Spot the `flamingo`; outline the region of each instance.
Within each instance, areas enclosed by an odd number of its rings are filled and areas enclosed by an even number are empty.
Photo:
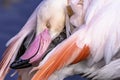
[[[119,42],[120,36],[120,17],[119,19],[120,12],[119,8],[120,4],[120,0],[112,1],[114,0],[91,0],[86,12],[85,13],[84,22],[80,27],[79,25],[79,29],[73,33],[70,37],[65,40],[52,50],[42,61],[37,68],[38,70],[33,77],[32,80],[63,80],[58,76],[62,75],[61,74],[56,74],[57,72],[59,73],[60,69],[65,73],[65,71],[70,67],[68,66],[72,65],[70,69],[71,70],[70,72],[71,75],[71,71],[76,71],[76,73],[84,73],[84,76],[87,76],[88,74],[88,78],[96,79],[101,80],[111,80],[120,77],[119,72],[119,56],[116,55],[119,55],[120,45],[120,40]],[[58,77],[57,79],[55,75],[51,75],[55,73]],[[75,70],[75,69],[78,65],[78,71]],[[68,77],[69,73],[67,73],[67,75]],[[77,64],[74,63],[79,63]]]
[[[9,66],[10,67],[13,69],[20,69],[29,67],[34,66],[38,63],[37,62],[41,61],[44,56],[45,56],[46,52],[45,52],[52,41],[63,31],[65,23],[65,18],[66,14],[65,9],[67,4],[67,0],[43,0],[38,6],[26,23],[17,35],[16,35],[11,39],[10,39],[6,45],[7,47],[6,51],[4,53],[2,61],[0,61],[0,80],[3,80],[5,76],[8,72],[10,70]],[[22,52],[19,52],[19,49],[22,49]]]
[[[90,78],[93,77],[93,79],[104,80],[109,80],[114,79],[120,77],[119,74],[119,51],[120,47],[119,38],[120,40],[119,34],[120,36],[119,25],[120,20],[119,17],[120,12],[119,8],[120,2],[119,0],[114,1],[112,0],[84,0],[81,8],[79,4],[75,5],[71,4],[74,13],[71,17],[70,19],[70,23],[77,27],[77,28],[72,35],[65,40],[54,48],[53,50],[49,52],[46,56],[39,64],[37,68],[39,70],[35,73],[33,73],[33,77],[31,77],[31,80],[58,80],[62,80],[65,77],[72,74],[80,73],[84,73],[84,76],[89,75],[86,77]],[[78,9],[82,9],[83,13],[81,18],[78,18],[80,15],[78,11],[82,11]],[[13,42],[15,38],[11,39],[8,44],[12,43]],[[60,77],[59,77],[61,72],[63,72],[62,78]],[[11,64],[3,64],[8,66]],[[67,73],[66,70],[70,70]],[[22,80],[20,76],[19,78],[21,80]],[[114,67],[114,69],[110,68]],[[56,75],[57,75],[57,79],[56,79]],[[13,47],[14,48],[17,46]]]

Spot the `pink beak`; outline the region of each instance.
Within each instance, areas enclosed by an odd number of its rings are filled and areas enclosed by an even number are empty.
[[[43,60],[42,59],[45,54],[45,50],[46,51],[48,47],[51,42],[50,34],[49,33],[48,29],[45,29],[43,32],[36,36],[32,43],[31,43],[23,55],[21,56],[20,57],[18,60],[14,60],[16,61],[12,63],[10,67],[14,69],[25,68],[30,66],[36,62],[41,61],[39,60]]]

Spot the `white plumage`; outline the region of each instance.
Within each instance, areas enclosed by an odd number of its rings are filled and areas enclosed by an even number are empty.
[[[119,68],[120,59],[119,61],[120,55],[119,57],[120,43],[120,15],[119,5],[120,7],[120,0],[112,1],[114,0],[92,0],[89,5],[86,13],[85,14],[85,22],[76,33],[80,34],[76,36],[80,36],[79,37],[77,41],[77,45],[81,48],[86,44],[89,45],[90,49],[90,53],[91,53],[87,60],[77,63],[77,64],[66,67],[65,68],[55,72],[56,73],[52,75],[55,76],[59,76],[54,80],[63,80],[59,78],[60,74],[64,74],[64,77],[75,74],[84,73],[83,77],[84,76],[88,76],[86,77],[91,78],[99,80],[112,80],[120,77],[119,73],[120,66]],[[69,69],[70,73],[69,71],[70,74],[66,73],[66,69],[68,71]],[[50,78],[52,78],[51,76]]]

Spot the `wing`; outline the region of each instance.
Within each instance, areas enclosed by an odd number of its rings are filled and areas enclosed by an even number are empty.
[[[88,57],[91,59],[90,64],[90,65],[94,65],[92,64],[96,63],[102,59],[105,58],[106,63],[109,63],[111,59],[116,53],[119,49],[119,44],[120,46],[119,39],[119,23],[120,19],[119,16],[120,10],[118,9],[120,1],[116,2],[112,1],[113,0],[104,2],[104,0],[100,0],[96,1],[93,0],[93,1],[88,9],[86,14],[85,17],[85,23],[80,27],[78,31],[77,31],[73,34],[70,37],[60,44],[50,52],[42,62],[40,65],[38,72],[35,74],[32,80],[40,80],[44,79],[47,80],[50,75],[55,71],[65,66],[79,61],[84,60]],[[112,36],[111,34],[112,32]]]

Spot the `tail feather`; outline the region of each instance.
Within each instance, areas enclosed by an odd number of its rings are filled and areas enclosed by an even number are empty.
[[[81,52],[81,48],[79,48],[76,44],[77,37],[78,36],[74,35],[73,36],[69,38],[65,41],[59,45],[58,46],[60,47],[56,48],[55,49],[43,65],[41,66],[39,71],[33,76],[32,80],[48,80],[49,76],[57,70],[65,66],[71,64],[74,60],[78,60],[76,61],[84,59],[88,56],[89,49],[86,45],[83,49],[84,49],[86,50],[82,50],[82,55]],[[80,55],[79,56],[79,57],[76,56]],[[87,50],[87,53],[85,53],[86,52]],[[81,59],[76,59],[79,58]],[[84,52],[85,54],[84,56]]]
[[[4,78],[9,71],[11,69],[9,68],[11,63],[15,58],[20,47],[24,39],[24,35],[22,38],[19,37],[12,41],[7,48],[3,55],[3,58],[0,62],[0,80],[4,80]]]
[[[10,63],[9,65],[8,63],[7,68],[5,68],[5,69],[2,74],[0,70],[0,80],[4,80],[5,77],[9,71],[10,70],[9,67]]]
[[[17,40],[17,39],[13,41],[8,47],[4,53],[2,61],[0,63],[0,80],[3,80],[5,76],[9,70],[10,60],[11,62],[11,57],[12,57],[14,53],[11,53],[13,48],[11,50],[11,47],[15,45]]]

